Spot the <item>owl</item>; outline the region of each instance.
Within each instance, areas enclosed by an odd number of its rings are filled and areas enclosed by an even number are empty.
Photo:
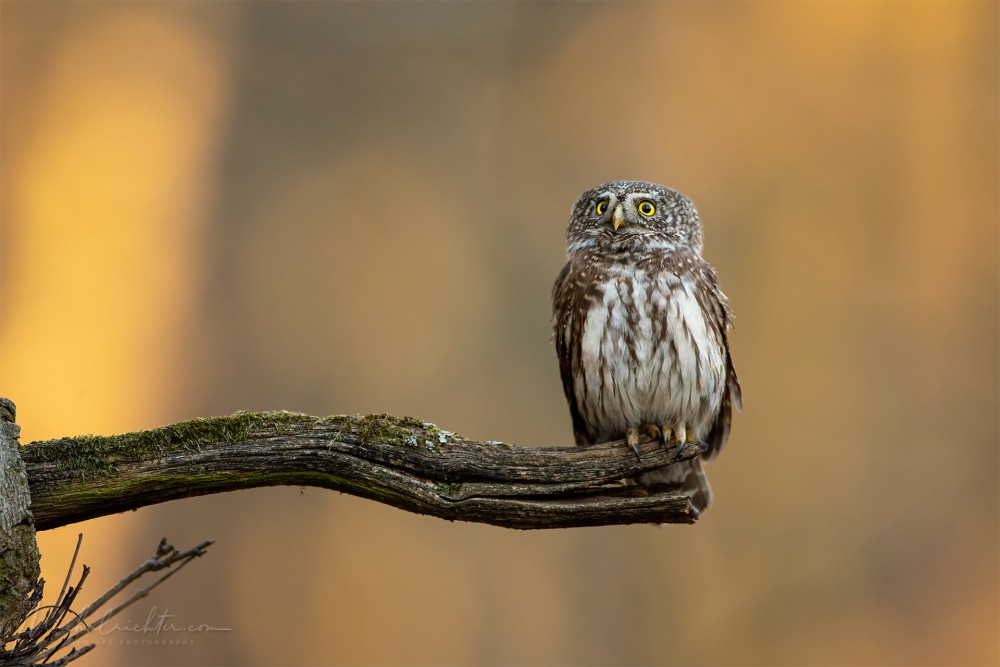
[[[564,391],[569,404],[576,443],[581,445],[625,439],[638,457],[638,441],[644,432],[669,447],[696,441],[702,445],[702,455],[639,475],[629,482],[642,486],[672,484],[687,494],[696,513],[706,510],[713,496],[700,459],[711,460],[721,451],[729,435],[733,408],[742,409],[741,391],[727,341],[732,315],[713,268],[701,257],[703,238],[699,217],[693,202],[682,193],[654,183],[616,180],[583,193],[572,209],[567,232],[568,262],[557,277],[552,293],[554,338]]]

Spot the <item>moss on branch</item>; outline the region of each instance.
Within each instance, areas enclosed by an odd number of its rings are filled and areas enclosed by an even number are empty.
[[[698,445],[689,445],[683,452],[669,451],[650,441],[642,444],[642,458],[638,462],[621,442],[585,447],[528,449],[489,441],[472,441],[418,419],[386,415],[316,417],[288,412],[239,412],[230,416],[194,420],[125,435],[72,437],[33,443],[21,448],[31,486],[32,508],[40,530],[177,498],[262,486],[307,485],[331,489],[383,502],[407,510],[454,520],[477,521],[519,528],[535,528],[616,523],[694,522],[696,514],[677,489],[637,489],[626,484],[623,479],[698,454]]]

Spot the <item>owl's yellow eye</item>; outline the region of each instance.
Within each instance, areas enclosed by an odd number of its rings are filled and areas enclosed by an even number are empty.
[[[608,201],[601,201],[597,203],[595,210],[598,216],[603,215],[607,209]]]
[[[643,215],[647,217],[652,216],[655,212],[655,206],[649,201],[642,201],[638,207],[638,211]]]

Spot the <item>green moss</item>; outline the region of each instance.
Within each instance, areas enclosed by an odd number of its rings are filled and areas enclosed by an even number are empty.
[[[26,461],[57,464],[61,469],[73,471],[85,478],[94,475],[109,476],[114,474],[122,463],[169,455],[175,452],[196,450],[207,444],[247,442],[255,435],[270,432],[281,434],[292,430],[324,425],[337,429],[336,438],[343,432],[351,432],[360,442],[424,447],[437,451],[453,434],[414,418],[379,414],[360,416],[334,416],[318,418],[292,412],[239,412],[229,416],[198,419],[144,431],[112,436],[83,436],[36,442],[22,447],[22,456]]]
[[[363,443],[374,443],[428,447],[438,451],[441,444],[454,434],[440,429],[435,425],[410,417],[398,417],[387,414],[373,414],[369,415],[339,416],[324,417],[321,421],[337,428],[341,431],[350,431]]]
[[[426,430],[426,425],[421,421],[408,417],[400,418],[386,414],[375,414],[359,417],[356,426],[356,433],[360,440],[367,442],[377,442],[391,444],[406,444],[414,428]]]
[[[160,456],[183,450],[195,450],[206,444],[225,442],[244,442],[250,439],[252,433],[272,429],[279,434],[284,427],[293,424],[314,423],[316,418],[289,412],[271,412],[263,413],[239,412],[229,416],[198,419],[144,431],[112,436],[97,436],[91,435],[37,442],[22,447],[21,455],[28,462],[55,462],[67,469],[79,471],[83,476],[94,474],[111,475],[121,462],[141,460],[153,453]]]

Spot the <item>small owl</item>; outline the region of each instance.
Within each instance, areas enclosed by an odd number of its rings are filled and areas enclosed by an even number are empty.
[[[573,207],[567,232],[568,260],[553,286],[553,327],[563,386],[570,408],[576,442],[580,445],[625,439],[637,454],[641,431],[669,446],[698,441],[705,447],[701,456],[643,474],[630,481],[640,485],[673,484],[686,491],[698,513],[707,509],[713,496],[699,459],[714,459],[729,436],[733,407],[742,408],[741,391],[727,342],[732,314],[713,269],[702,257],[702,231],[696,208],[688,197],[670,188],[646,182],[615,181],[583,193]]]

